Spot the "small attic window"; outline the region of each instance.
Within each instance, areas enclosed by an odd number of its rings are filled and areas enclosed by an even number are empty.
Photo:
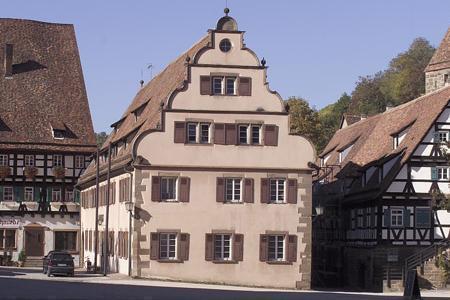
[[[65,137],[65,131],[63,130],[57,129],[53,129],[53,137],[56,139],[64,139]]]
[[[228,39],[225,39],[221,40],[221,41],[219,45],[220,50],[225,53],[230,51],[232,47],[231,41]]]
[[[63,139],[67,137],[67,129],[64,123],[60,121],[52,121],[50,125],[51,125],[52,134],[54,139]]]
[[[397,149],[406,136],[411,125],[408,125],[407,127],[403,129],[399,132],[393,135],[392,134],[393,140],[393,150]]]
[[[340,151],[339,152],[338,162],[340,163],[345,160],[346,157],[352,148],[353,146],[353,144],[352,144],[348,146],[347,147]]]
[[[132,111],[130,112],[134,115],[135,119],[136,123],[138,119],[146,107],[148,103],[151,100],[148,100],[142,104]]]

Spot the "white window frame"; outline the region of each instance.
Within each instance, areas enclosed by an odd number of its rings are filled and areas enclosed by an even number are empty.
[[[77,169],[84,169],[85,167],[85,157],[82,155],[76,155],[75,158],[74,167]]]
[[[4,166],[8,167],[9,165],[9,155],[7,154],[0,154],[0,166]]]
[[[230,95],[232,96],[237,94],[236,91],[236,84],[237,80],[236,77],[231,76],[225,77],[224,83],[225,81],[224,88],[224,94],[226,95]],[[228,84],[229,80],[232,80],[233,82],[233,91],[232,93],[228,93]]]
[[[244,145],[248,145],[249,143],[249,124],[239,124],[238,127],[238,134],[239,144]],[[245,134],[245,141],[242,141],[241,139],[241,128],[244,129],[242,132],[246,133]]]
[[[233,252],[232,254],[233,248],[233,234],[229,233],[221,233],[219,234],[214,234],[214,246],[213,244],[214,250],[214,260],[221,261],[228,261],[232,260],[233,256]],[[228,251],[225,249],[228,248]],[[219,244],[218,246],[216,245]]]
[[[61,188],[52,188],[52,199],[51,197],[52,202],[61,202],[62,200],[62,192]]]
[[[65,193],[65,202],[74,202],[74,191],[72,190],[66,190]]]
[[[1,200],[6,201],[14,201],[14,192],[13,187],[9,186],[4,186],[3,189],[3,199]],[[7,194],[7,195],[11,197],[7,197],[6,189],[7,190],[11,192]]]
[[[207,144],[211,143],[211,124],[209,123],[204,122],[200,122],[198,128],[198,142],[201,144]],[[203,127],[203,126],[207,126],[207,137],[206,141],[203,141],[204,134]]]
[[[178,177],[174,176],[165,176],[161,177],[160,189],[161,193],[161,201],[170,202],[177,202],[178,200],[178,189],[179,191],[178,184],[179,182]],[[167,198],[167,199],[163,197],[163,185],[164,185],[163,181],[166,181],[168,185],[169,180],[172,180],[172,178],[175,182],[175,186],[174,190],[175,198]]]
[[[273,203],[286,203],[286,184],[287,180],[284,178],[272,178],[269,180],[269,184],[270,202]],[[272,182],[275,182],[275,198],[272,197],[272,193],[273,189],[272,186]],[[282,194],[280,194],[280,181],[284,182],[282,184],[283,187]],[[282,195],[282,199],[280,199],[280,195]]]
[[[269,235],[267,240],[268,242],[267,256],[269,261],[285,261],[286,259],[286,236],[284,235]],[[271,257],[271,245],[269,245],[273,242],[275,244],[273,253],[273,257]],[[282,246],[281,253],[280,252],[280,243],[282,243]]]
[[[224,93],[224,77],[220,76],[213,76],[212,79],[212,94],[215,95],[223,95]],[[217,92],[216,87],[216,83],[219,83],[220,81],[220,92]]]
[[[24,155],[24,166],[27,167],[34,167],[35,165],[35,159],[34,155]]]
[[[198,143],[198,123],[190,122],[188,122],[186,128],[187,126],[187,143],[193,144],[194,143]],[[191,131],[192,127],[195,130]],[[193,140],[191,140],[191,137],[193,137]],[[194,133],[194,135],[191,134]]]
[[[225,178],[225,201],[228,202],[235,202],[237,203],[242,202],[242,193],[243,195],[242,186],[242,178]],[[228,185],[231,184],[231,199],[229,199],[230,193],[229,195]],[[239,197],[235,197],[237,196],[237,190],[239,190]]]
[[[34,188],[32,187],[25,187],[24,190],[24,201],[29,202],[33,202],[34,200]],[[31,194],[31,199],[28,199],[27,195],[30,196]]]
[[[262,132],[262,126],[257,124],[251,124],[250,129],[250,143],[253,145],[260,145],[262,144],[261,140]],[[258,142],[254,142],[253,137],[254,139],[254,128],[257,128],[258,136]]]
[[[390,209],[390,221],[391,227],[403,227],[404,225],[404,208],[395,208],[395,207]]]
[[[444,131],[440,130],[442,131],[437,131],[437,133],[439,137],[439,141],[440,143],[444,143],[444,144],[448,142],[449,140],[449,133],[448,131]]]
[[[399,137],[400,136],[396,135],[394,136],[393,137],[393,150],[397,149],[399,145]]]
[[[63,166],[63,155],[59,154],[54,154],[53,157],[53,167],[59,166]]]
[[[449,179],[449,167],[436,167],[437,177],[439,181],[448,181]]]
[[[177,233],[169,232],[165,232],[163,233],[159,233],[159,259],[164,260],[177,260],[178,256],[177,250],[178,246],[178,235]],[[162,242],[164,240],[168,241],[167,242],[164,246]],[[171,247],[175,247],[173,251],[171,251]],[[166,253],[164,256],[161,254]]]

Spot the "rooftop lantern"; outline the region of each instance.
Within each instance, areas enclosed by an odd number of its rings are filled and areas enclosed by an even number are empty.
[[[223,31],[238,31],[238,28],[236,20],[228,15],[230,11],[229,8],[225,8],[224,10],[225,16],[224,16],[218,20],[216,28],[216,30]]]

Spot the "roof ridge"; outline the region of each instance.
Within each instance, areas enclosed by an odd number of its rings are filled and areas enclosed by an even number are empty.
[[[43,24],[55,25],[70,26],[75,26],[71,23],[61,23],[42,21],[30,19],[16,18],[0,18],[0,23],[1,21],[5,21],[24,22],[29,22]]]

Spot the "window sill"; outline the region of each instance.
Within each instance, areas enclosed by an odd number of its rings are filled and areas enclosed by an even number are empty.
[[[158,202],[162,203],[180,203],[180,201],[178,200],[162,200]]]
[[[217,264],[238,264],[238,261],[232,260],[212,260],[212,263]]]
[[[224,201],[223,204],[237,205],[244,204],[244,202],[242,201],[238,201],[240,202],[236,201]]]
[[[211,143],[185,143],[186,146],[212,146],[215,144]]]
[[[178,259],[158,259],[157,262],[162,263],[183,263],[183,261]]]
[[[269,202],[266,204],[281,205],[289,204],[293,204],[295,203],[280,202]]]
[[[274,265],[292,265],[292,262],[286,261],[266,261],[267,264]]]

